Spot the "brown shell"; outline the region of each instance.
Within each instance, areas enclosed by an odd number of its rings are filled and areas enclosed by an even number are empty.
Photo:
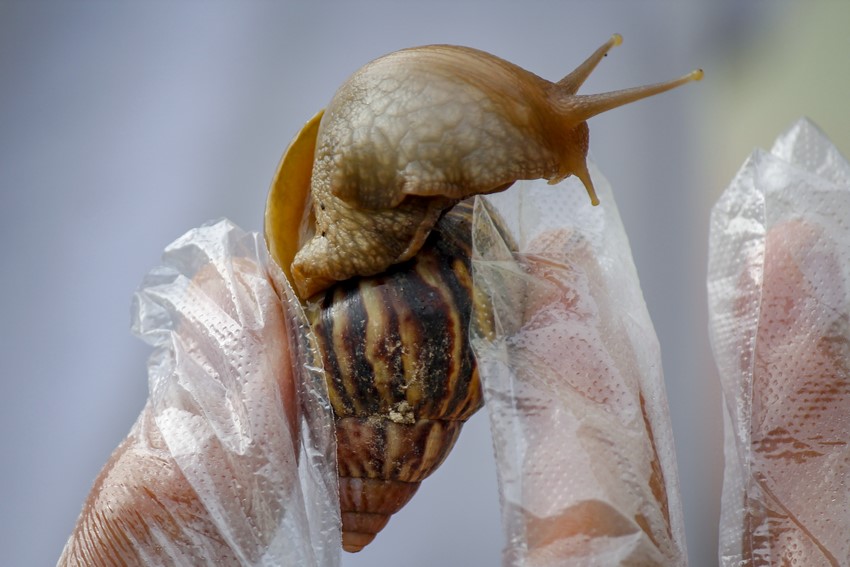
[[[474,293],[470,270],[471,204],[463,202],[443,216],[417,257],[378,276],[353,279],[337,284],[309,305],[307,311],[322,353],[336,426],[344,550],[359,551],[413,495],[419,484],[441,464],[453,446],[464,422],[482,406],[482,393],[475,362],[467,340]]]

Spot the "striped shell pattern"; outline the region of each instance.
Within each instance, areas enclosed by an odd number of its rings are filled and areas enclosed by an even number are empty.
[[[395,266],[382,275],[350,280],[337,284],[308,306],[307,312],[322,351],[331,403],[335,414],[344,549],[351,551],[362,549],[415,492],[420,482],[441,464],[453,446],[463,424],[482,404],[481,387],[467,337],[473,297],[469,262],[470,244],[471,203],[463,202],[444,215],[415,259]]]

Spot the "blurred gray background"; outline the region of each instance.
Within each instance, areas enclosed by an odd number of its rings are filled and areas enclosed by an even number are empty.
[[[591,119],[591,156],[611,181],[632,246],[644,293],[660,339],[678,459],[691,566],[715,565],[722,464],[721,401],[707,339],[705,308],[706,239],[709,208],[754,146],[766,146],[798,116],[811,115],[846,151],[850,150],[847,20],[847,3],[717,2],[395,2],[326,3],[0,2],[0,233],[5,259],[0,278],[0,381],[0,456],[0,566],[55,565],[97,472],[133,422],[146,399],[146,346],[129,333],[129,299],[145,273],[157,264],[163,247],[192,227],[225,215],[245,229],[260,230],[268,185],[284,148],[301,125],[330,99],[338,85],[359,66],[384,53],[420,43],[459,43],[487,50],[552,80],[562,77],[615,31],[625,38],[588,81],[582,92],[598,92],[668,79],[700,66],[707,72],[705,81]],[[496,482],[486,415],[482,411],[470,421],[451,457],[363,553],[344,556],[344,566],[499,565],[502,544]]]

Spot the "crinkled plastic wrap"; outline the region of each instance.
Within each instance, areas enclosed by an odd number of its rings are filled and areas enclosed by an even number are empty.
[[[165,250],[163,266],[150,272],[135,297],[134,332],[155,347],[149,363],[150,395],[145,409],[128,437],[103,470],[60,564],[91,564],[110,563],[156,565],[333,566],[340,562],[340,534],[332,417],[321,372],[313,360],[314,351],[297,300],[280,301],[266,272],[277,268],[268,260],[262,238],[239,229],[226,220],[189,231]]]
[[[472,329],[473,346],[479,365],[493,434],[501,491],[503,522],[507,542],[503,560],[505,566],[628,565],[685,565],[686,551],[673,442],[663,381],[659,346],[639,286],[627,239],[607,182],[595,167],[591,172],[602,206],[592,207],[580,182],[572,178],[554,188],[543,182],[521,182],[505,193],[477,200],[474,221],[474,280],[492,306],[496,331],[488,332],[484,325]],[[495,207],[505,224],[490,214]]]
[[[720,532],[720,554],[722,565],[848,565],[850,554],[850,346],[850,165],[814,125],[802,119],[777,140],[770,153],[758,149],[745,163],[714,208],[711,224],[708,282],[711,339],[725,397],[725,469]]]

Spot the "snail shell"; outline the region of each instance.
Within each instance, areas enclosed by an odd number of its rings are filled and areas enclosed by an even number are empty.
[[[482,406],[482,393],[475,362],[467,339],[474,294],[470,269],[471,203],[464,202],[451,209],[438,223],[420,252],[410,261],[392,267],[381,275],[354,279],[337,284],[306,310],[323,355],[331,403],[335,414],[344,549],[357,552],[383,528],[390,516],[404,505],[422,481],[442,463],[453,446],[464,422]]]
[[[490,54],[464,47],[430,46],[400,51],[367,64],[341,87],[326,110],[313,117],[296,136],[281,161],[266,207],[265,232],[270,253],[304,301],[321,350],[336,424],[344,550],[360,551],[415,492],[420,482],[439,466],[455,442],[463,423],[481,406],[481,388],[467,339],[471,305],[481,300],[469,276],[471,205],[458,202],[469,196],[503,190],[519,179],[547,178],[554,183],[571,174],[581,178],[593,202],[597,202],[586,164],[588,145],[587,119],[601,112],[700,78],[700,70],[670,82],[597,95],[576,95],[577,90],[604,55],[622,40],[616,34],[570,74],[554,84]],[[480,321],[478,327],[486,330],[490,321]]]

